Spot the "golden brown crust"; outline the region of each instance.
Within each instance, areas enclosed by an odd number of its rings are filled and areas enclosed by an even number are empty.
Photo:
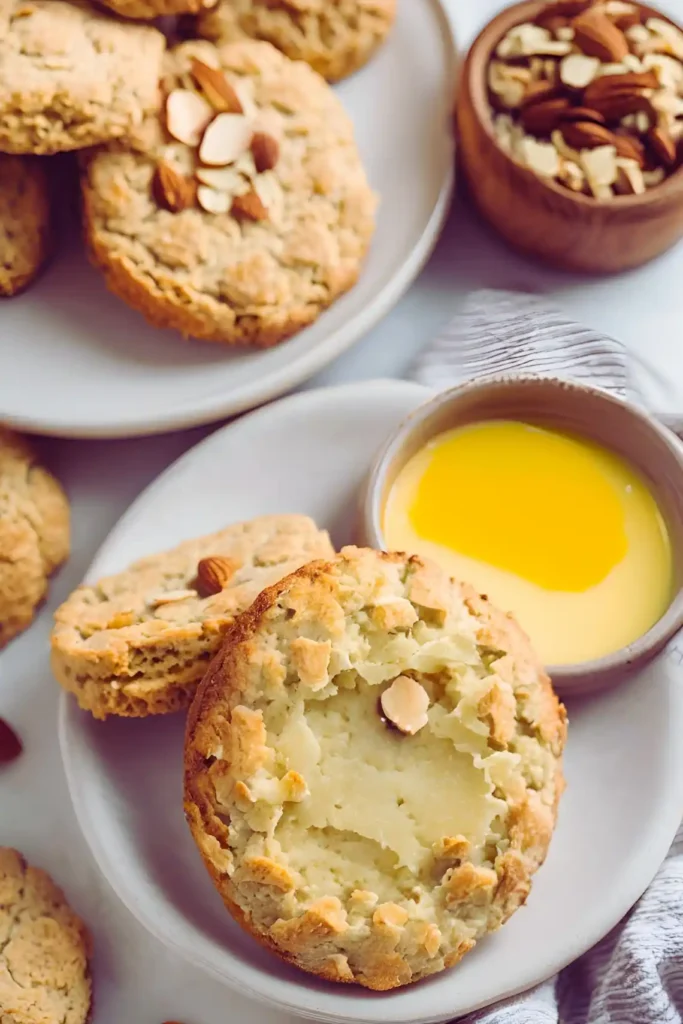
[[[37,454],[30,443],[20,435],[0,425],[0,648],[32,622],[36,609],[47,593],[48,578],[68,556],[70,539],[70,513],[68,501],[58,481],[39,463]]]
[[[45,161],[34,158],[0,154],[0,254],[0,296],[16,295],[30,285],[45,264],[52,250],[52,238],[50,200]]]
[[[159,17],[186,14],[197,14],[215,5],[216,0],[99,0],[100,3],[122,17],[143,20],[151,20]]]
[[[56,612],[52,639],[52,669],[59,683],[78,698],[79,705],[100,719],[112,714],[129,718],[172,712],[187,707],[206,666],[217,650],[223,633],[262,589],[310,559],[333,553],[327,532],[320,531],[309,517],[297,515],[274,515],[232,525],[214,534],[187,541],[171,550],[142,559],[119,574],[77,588]],[[196,590],[198,561],[211,556],[230,557],[237,568],[222,592],[205,597]]]
[[[528,897],[531,876],[544,860],[552,834],[562,782],[561,758],[566,726],[565,713],[525,638],[508,617],[416,557],[348,549],[333,562],[310,563],[264,592],[235,622],[197,691],[187,722],[185,753],[185,805],[187,820],[213,880],[231,914],[264,945],[296,965],[328,979],[387,991],[453,965],[488,931],[498,928]],[[475,812],[494,816],[475,826],[468,803],[452,811],[470,832],[470,839],[454,826],[448,835],[431,818],[428,784],[395,834],[389,792],[398,796],[397,807],[413,799],[401,780],[423,780],[423,766],[436,763],[442,802],[448,805],[448,771],[453,771],[452,799],[487,779]],[[380,722],[375,703],[384,681],[407,672],[430,692],[429,727],[399,741]],[[372,844],[374,823],[364,819],[365,799],[370,817],[380,819],[381,848]],[[367,762],[384,765],[371,786],[361,773]],[[458,751],[477,751],[471,766],[468,756],[447,754],[450,739]],[[412,827],[417,827],[417,845],[403,842]],[[402,627],[387,631],[377,621],[402,622]],[[398,751],[404,775],[392,775]],[[345,756],[353,762],[353,771],[345,775]],[[391,663],[381,660],[388,643]],[[264,668],[264,649],[273,660]],[[374,614],[383,607],[389,618]]]
[[[69,907],[63,894],[46,873],[28,865],[16,850],[0,846],[0,1014],[3,1024],[84,1024],[90,1017],[91,987],[88,961],[91,953],[91,941],[85,926]]]
[[[227,42],[245,38],[260,39],[271,43],[292,59],[303,60],[329,81],[336,81],[351,74],[366,63],[385,39],[395,20],[396,0],[287,0],[222,0],[216,7],[206,12],[197,20],[196,30],[199,35],[214,41]]]
[[[277,141],[280,153],[275,167],[258,174],[251,154],[244,154],[244,175],[250,174],[253,189],[268,189],[267,218],[257,221],[237,217],[234,212],[207,213],[196,204],[174,213],[160,205],[154,188],[155,172],[160,160],[188,179],[196,172],[196,152],[171,138],[159,117],[148,118],[131,147],[116,145],[97,151],[84,160],[82,181],[86,236],[93,260],[102,271],[111,290],[157,326],[173,328],[188,336],[215,342],[271,347],[312,323],[325,308],[355,284],[374,231],[375,198],[369,186],[353,137],[353,125],[330,87],[305,64],[291,62],[269,44],[248,41],[216,47],[206,42],[185,42],[168,54],[163,81],[170,92],[186,83],[194,59],[222,71],[239,96],[253,123]]]

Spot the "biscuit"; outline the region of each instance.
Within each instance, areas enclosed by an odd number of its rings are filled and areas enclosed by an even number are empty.
[[[70,908],[62,892],[45,872],[28,865],[16,850],[0,846],[0,1018],[3,1024],[84,1024],[90,1017],[91,985],[88,962],[91,951],[90,938],[84,925]]]
[[[217,0],[99,0],[99,2],[121,16],[133,19],[148,20],[163,16],[170,16],[184,14],[195,14],[214,5]]]
[[[87,147],[129,134],[159,102],[158,83],[166,39],[154,28],[126,23],[101,12],[83,0],[0,0],[0,152],[46,154]]]
[[[561,757],[565,740],[565,712],[518,625],[466,586],[448,578],[437,566],[407,555],[346,548],[335,561],[308,565],[263,593],[236,623],[199,688],[189,716],[185,752],[185,809],[191,831],[223,900],[238,922],[287,962],[332,981],[357,983],[375,990],[390,990],[455,965],[485,933],[496,929],[526,900],[532,875],[544,859],[553,830],[563,781]]]
[[[37,455],[27,440],[9,429],[0,426],[0,648],[31,623],[36,608],[46,595],[49,575],[68,557],[70,537],[70,514],[68,501],[60,484],[37,460]]]
[[[47,176],[44,162],[37,159],[0,154],[0,296],[12,296],[23,290],[34,280],[49,256],[52,246],[50,202]]]
[[[244,112],[244,150],[231,167],[222,168],[233,181],[223,212],[208,212],[197,205],[202,194],[194,178],[198,156],[190,146],[173,140],[157,118],[147,121],[134,149],[117,146],[98,151],[86,163],[83,180],[86,237],[95,263],[103,270],[109,288],[154,324],[205,340],[235,344],[274,345],[309,324],[356,281],[374,229],[375,202],[354,141],[352,124],[330,87],[304,63],[291,61],[267,43],[246,42],[217,47],[201,41],[179,45],[168,58],[164,85],[173,96],[188,86],[193,59],[215,70],[237,96]],[[188,193],[187,206],[173,212],[159,197],[160,174],[170,167]],[[258,173],[248,139],[265,134],[278,151],[276,166]],[[244,211],[245,192],[263,213],[248,217]],[[220,193],[207,189],[214,200]]]
[[[246,37],[265,40],[273,44],[290,58],[305,61],[329,81],[336,81],[352,73],[365,64],[389,33],[395,18],[397,0],[222,0],[217,7],[199,16],[196,26],[197,34],[212,41],[227,42]]]
[[[333,550],[326,532],[318,530],[312,520],[302,515],[271,515],[232,525],[217,533],[184,542],[172,550],[140,560],[121,573],[78,588],[56,612],[52,641],[52,670],[62,686],[76,695],[79,705],[100,719],[110,715],[137,717],[172,712],[187,706],[226,630],[237,614],[247,609],[259,592],[306,562],[330,555]],[[222,591],[206,596],[198,580],[199,561],[216,556],[230,560]]]

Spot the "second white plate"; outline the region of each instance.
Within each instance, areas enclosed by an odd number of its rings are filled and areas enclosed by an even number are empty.
[[[97,723],[64,695],[61,710],[61,745],[69,786],[80,825],[105,876],[128,908],[159,940],[187,960],[242,992],[270,1005],[322,1021],[412,1024],[456,1017],[542,981],[588,949],[616,924],[651,881],[677,829],[683,806],[683,707],[682,652],[672,649],[644,672],[614,691],[571,706],[566,768],[568,785],[548,859],[537,878],[528,904],[496,935],[485,940],[456,969],[395,993],[378,995],[350,986],[331,986],[296,971],[265,952],[231,920],[211,884],[182,817],[183,716]],[[352,540],[358,491],[376,450],[403,417],[430,394],[416,384],[395,381],[368,383],[308,392],[281,401],[213,434],[167,470],[134,504],[109,537],[90,570],[89,578],[120,570],[135,558],[241,519],[268,512],[305,512],[329,529],[337,546]]]
[[[77,226],[62,240],[59,255],[44,277],[20,297],[3,303],[0,313],[0,419],[27,430],[74,437],[114,437],[166,431],[232,415],[283,393],[313,375],[369,331],[400,297],[415,278],[434,246],[448,208],[453,176],[453,146],[450,126],[454,79],[454,44],[440,0],[409,0],[398,5],[397,22],[388,41],[368,66],[338,87],[339,96],[350,113],[371,184],[381,196],[377,231],[359,283],[309,328],[272,350],[232,352],[225,346],[183,340],[176,332],[153,329],[139,314],[108,293],[99,272],[88,265]]]

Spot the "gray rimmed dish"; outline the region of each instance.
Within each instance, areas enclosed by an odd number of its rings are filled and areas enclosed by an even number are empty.
[[[405,463],[434,437],[450,429],[470,423],[494,419],[517,420],[586,437],[621,456],[641,473],[650,487],[666,523],[671,541],[674,580],[670,604],[660,619],[634,642],[608,655],[593,660],[547,667],[556,690],[563,697],[593,692],[615,684],[650,661],[683,625],[683,446],[677,437],[643,410],[604,391],[581,384],[548,378],[515,376],[469,383],[436,395],[405,419],[375,460],[362,496],[360,532],[364,544],[381,549],[386,548],[382,525],[384,507],[392,485]]]

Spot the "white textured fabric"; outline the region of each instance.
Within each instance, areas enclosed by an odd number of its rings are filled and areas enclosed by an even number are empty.
[[[597,945],[554,978],[528,992],[464,1018],[463,1024],[683,1024],[683,825],[650,888],[617,927]],[[621,343],[570,321],[544,301],[532,295],[488,290],[472,293],[458,315],[419,357],[411,375],[420,382],[440,391],[471,379],[520,373],[574,379],[593,384],[637,402],[642,401],[630,355]]]

